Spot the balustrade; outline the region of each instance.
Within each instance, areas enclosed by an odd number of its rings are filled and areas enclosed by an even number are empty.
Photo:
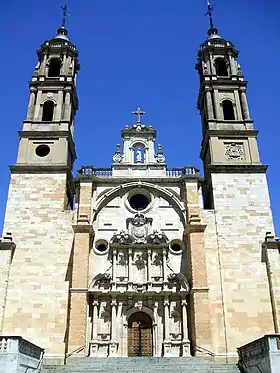
[[[104,177],[111,177],[113,176],[113,172],[111,168],[95,168],[91,166],[83,166],[78,172],[79,175],[87,176]],[[185,175],[199,175],[199,170],[197,169],[193,166],[186,166],[183,168],[167,168],[166,171],[166,176],[169,177],[175,178],[179,178]]]

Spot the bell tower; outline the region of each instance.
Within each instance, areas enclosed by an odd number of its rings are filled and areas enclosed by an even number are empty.
[[[202,143],[201,156],[204,166],[205,183],[204,188],[204,198],[205,206],[210,208],[214,206],[212,190],[213,188],[211,176],[214,173],[230,173],[234,172],[257,173],[265,173],[267,167],[260,162],[257,140],[258,131],[255,130],[253,121],[250,116],[247,100],[247,84],[238,61],[238,52],[232,43],[223,39],[213,25],[212,12],[210,12],[210,27],[206,41],[200,46],[196,68],[199,74],[200,82],[200,87],[198,99],[198,108],[201,115],[203,139]]]
[[[73,163],[76,157],[74,141],[73,140],[75,115],[78,108],[78,100],[76,90],[76,79],[79,68],[77,48],[72,44],[68,38],[68,32],[65,26],[65,16],[64,14],[62,25],[57,31],[57,35],[53,38],[44,42],[41,46],[37,53],[38,57],[38,62],[33,73],[30,85],[30,93],[27,114],[26,118],[23,123],[23,129],[19,132],[20,140],[18,155],[16,165],[11,167],[12,172],[32,170],[38,172],[52,172],[60,170],[67,174],[66,203],[71,207],[74,191],[72,177],[72,173]]]
[[[9,335],[20,335],[35,343],[40,339],[46,350],[46,356],[56,352],[55,359],[62,361],[67,347],[67,321],[69,305],[69,289],[72,283],[72,248],[74,235],[72,225],[74,220],[73,201],[75,190],[72,173],[73,164],[76,156],[73,138],[75,115],[78,108],[78,101],[76,89],[76,81],[79,68],[77,47],[69,40],[65,25],[66,9],[63,7],[63,21],[55,37],[44,42],[37,53],[38,61],[30,83],[30,95],[26,119],[23,122],[23,129],[19,132],[20,140],[16,165],[10,166],[11,176],[3,232],[13,243],[14,252],[9,262],[6,250],[0,250],[0,270],[7,274],[7,278],[0,279],[0,294],[6,294],[1,299],[1,308],[3,312],[0,317],[1,333]]]
[[[205,249],[210,287],[209,296],[213,309],[213,314],[218,315],[216,327],[212,329],[213,339],[213,348],[227,361],[234,357],[237,346],[253,340],[266,333],[274,331],[269,291],[265,267],[261,261],[261,244],[267,232],[274,231],[269,194],[266,175],[267,165],[262,164],[260,160],[257,139],[258,132],[250,115],[247,100],[247,84],[238,61],[238,52],[234,45],[220,36],[217,29],[213,25],[211,4],[209,5],[210,25],[207,39],[200,45],[196,67],[199,74],[200,84],[198,99],[198,107],[201,115],[202,129],[202,139],[201,156],[204,167],[203,196],[204,200],[204,208],[202,212],[202,220],[205,225]],[[214,273],[218,274],[214,280]],[[212,266],[214,260],[216,265]]]

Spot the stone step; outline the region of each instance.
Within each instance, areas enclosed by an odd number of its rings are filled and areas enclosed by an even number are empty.
[[[236,365],[218,364],[193,357],[185,358],[146,357],[137,357],[135,358],[86,358],[75,361],[63,366],[56,366],[44,365],[40,373],[114,373],[118,372],[125,373],[157,373],[161,372],[166,373],[191,373],[195,372],[206,373],[239,373],[239,370]]]

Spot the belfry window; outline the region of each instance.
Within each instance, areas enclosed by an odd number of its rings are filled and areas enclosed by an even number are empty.
[[[224,77],[228,76],[228,72],[226,63],[224,59],[222,58],[217,58],[215,61],[215,65],[217,77],[218,76]]]
[[[224,120],[235,120],[234,110],[233,103],[229,100],[224,100],[222,103],[223,112]]]
[[[54,58],[50,60],[49,64],[48,77],[58,77],[60,74],[61,65],[61,61],[59,59],[55,58]]]
[[[43,107],[42,121],[51,121],[53,120],[54,108],[54,102],[52,101],[46,101],[43,106]]]

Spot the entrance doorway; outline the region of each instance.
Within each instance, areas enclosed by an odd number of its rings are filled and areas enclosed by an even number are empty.
[[[153,356],[153,347],[152,326],[152,320],[149,315],[143,312],[137,312],[130,316],[128,323],[128,356]]]

